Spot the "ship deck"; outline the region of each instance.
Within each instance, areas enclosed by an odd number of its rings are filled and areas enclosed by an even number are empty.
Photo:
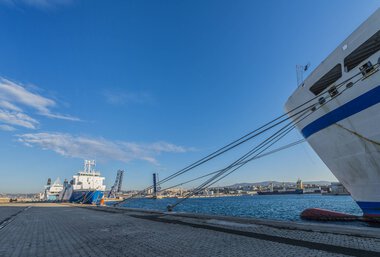
[[[321,223],[302,223],[201,215],[193,214],[170,214],[129,209],[48,203],[30,204],[0,204],[0,256],[140,256],[300,256],[380,256],[380,228],[346,226]]]

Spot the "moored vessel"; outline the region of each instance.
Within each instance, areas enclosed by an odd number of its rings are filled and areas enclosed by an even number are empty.
[[[60,199],[59,196],[62,191],[64,187],[61,183],[59,178],[58,178],[52,183],[51,184],[51,179],[49,178],[46,185],[44,190],[40,195],[40,200],[45,201],[57,201]]]
[[[380,10],[378,9],[328,56],[298,87],[288,100],[285,108],[290,111],[307,103],[310,108],[306,110],[307,114],[300,119],[299,116],[291,116],[298,128],[311,146],[336,177],[350,193],[362,210],[365,217],[380,219],[380,213],[380,79],[379,67],[380,53]]]
[[[260,195],[279,195],[298,194],[304,194],[304,189],[302,181],[299,178],[296,183],[296,188],[288,189],[284,187],[285,188],[279,189],[274,189],[274,186],[272,182],[270,185],[270,190],[264,191],[257,191],[257,194]]]
[[[105,178],[101,176],[100,172],[96,171],[95,168],[96,162],[93,160],[84,160],[84,169],[76,174],[70,182],[70,184],[66,183],[63,191],[60,197],[62,201],[67,201],[75,203],[92,204],[99,203],[102,198],[103,198],[106,187],[103,183]]]
[[[257,194],[260,195],[281,195],[298,194],[303,194],[303,190],[301,189],[296,189],[294,190],[281,190],[265,191],[258,191]]]

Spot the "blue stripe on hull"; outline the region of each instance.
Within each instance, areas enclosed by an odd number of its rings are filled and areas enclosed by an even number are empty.
[[[332,125],[337,122],[341,121],[374,105],[380,103],[380,86],[379,86],[367,92],[345,104],[332,111],[312,122],[306,126],[302,129],[302,133],[305,138],[307,138],[317,132]]]
[[[364,216],[375,217],[379,217],[380,219],[380,202],[362,202],[358,201],[357,203],[362,210],[364,214]]]
[[[97,204],[102,198],[104,193],[102,191],[94,190],[92,191],[74,191],[71,196],[69,201],[72,202],[76,203],[91,204]]]

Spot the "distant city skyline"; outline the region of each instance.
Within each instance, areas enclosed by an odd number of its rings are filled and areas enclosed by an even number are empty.
[[[152,173],[156,172],[163,178],[214,151],[224,145],[284,113],[284,103],[296,87],[296,65],[312,64],[305,77],[360,24],[380,6],[377,0],[357,1],[352,0],[322,1],[213,1],[90,1],[0,0],[0,26],[3,36],[0,42],[0,140],[0,193],[31,193],[41,191],[48,178],[71,179],[73,174],[82,169],[84,159],[95,159],[109,189],[113,183],[118,169],[126,169],[123,190],[142,189],[150,185]],[[292,182],[299,178],[304,181],[337,180],[307,144],[303,144],[252,162],[214,186],[273,180]],[[263,138],[259,138],[220,158],[216,159],[175,180],[174,184],[220,169],[233,161]],[[294,132],[277,145],[281,146],[302,138],[298,132]],[[185,187],[197,186],[196,182]]]

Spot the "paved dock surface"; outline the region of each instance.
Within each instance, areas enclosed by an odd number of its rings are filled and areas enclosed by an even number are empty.
[[[368,228],[368,234],[365,229],[360,236],[360,230],[351,235],[350,230],[337,228],[335,234],[333,226],[325,231],[309,231],[303,228],[286,228],[272,224],[265,225],[253,222],[242,222],[238,219],[224,219],[208,217],[199,218],[195,215],[184,216],[132,211],[123,211],[106,208],[85,208],[56,204],[39,204],[35,205],[21,204],[15,205],[0,206],[0,256],[134,256],[265,256],[380,256],[380,229],[374,229]]]

